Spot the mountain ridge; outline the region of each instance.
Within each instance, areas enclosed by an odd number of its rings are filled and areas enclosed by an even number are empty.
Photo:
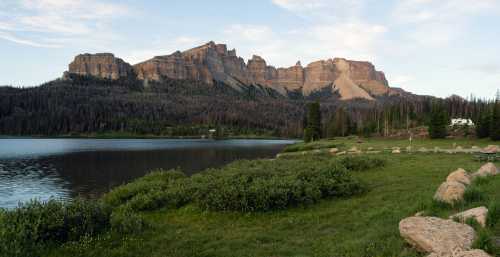
[[[313,62],[303,67],[300,61],[294,66],[286,68],[276,68],[267,64],[262,57],[255,55],[246,62],[243,58],[238,56],[235,49],[228,50],[226,44],[219,44],[212,41],[206,44],[182,52],[177,51],[170,55],[156,56],[151,59],[132,65],[110,53],[86,54],[77,55],[74,60],[69,64],[67,74],[88,75],[100,78],[115,80],[119,78],[132,76],[142,81],[160,81],[164,78],[201,81],[211,86],[216,82],[221,82],[237,90],[242,90],[250,85],[258,85],[270,88],[285,96],[292,92],[297,92],[307,95],[325,88],[331,88],[332,93],[338,93],[341,100],[361,99],[372,100],[381,95],[401,94],[400,90],[392,90],[383,72],[376,70],[374,65],[369,62],[348,60],[343,58],[335,58]]]

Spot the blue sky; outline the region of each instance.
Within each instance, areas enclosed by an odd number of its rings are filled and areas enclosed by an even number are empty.
[[[300,59],[304,65],[315,60],[339,57],[373,62],[378,69],[385,72],[391,86],[403,88],[414,93],[441,96],[456,94],[463,96],[493,97],[500,85],[500,0],[401,0],[397,1],[367,0],[265,0],[243,1],[215,0],[210,1],[192,0],[142,0],[0,0],[0,85],[33,86],[60,76],[74,56],[80,53],[111,52],[133,64],[155,56],[169,54],[177,50],[184,50],[212,40],[237,49],[239,55],[246,59],[255,54],[261,55],[273,66],[292,66]]]

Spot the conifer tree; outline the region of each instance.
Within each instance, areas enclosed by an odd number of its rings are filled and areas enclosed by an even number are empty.
[[[436,139],[445,138],[447,135],[447,131],[448,121],[449,123],[448,115],[445,110],[441,104],[435,104],[431,114],[431,117],[429,127],[429,132],[430,136],[432,139]]]
[[[315,141],[320,139],[322,134],[321,129],[321,117],[320,106],[319,102],[314,102],[309,104],[308,105],[307,126],[304,131],[304,139],[306,142]]]
[[[493,111],[492,113],[491,120],[490,135],[491,139],[496,141],[500,140],[500,91],[498,91],[497,94],[496,100],[493,107]]]

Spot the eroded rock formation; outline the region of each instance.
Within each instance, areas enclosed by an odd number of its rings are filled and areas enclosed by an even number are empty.
[[[76,56],[73,62],[69,64],[69,73],[77,74],[82,75],[89,75],[97,77],[116,80],[122,77],[132,76],[134,73],[132,66],[121,59],[116,57],[112,54],[108,53],[100,53],[98,54],[83,54]]]
[[[69,73],[75,73],[113,79],[129,75],[134,71],[138,79],[145,80],[159,81],[164,78],[198,80],[212,85],[216,82],[222,82],[236,89],[252,85],[258,85],[272,88],[284,95],[288,92],[295,91],[308,95],[315,91],[330,87],[332,91],[338,92],[342,99],[347,100],[357,98],[362,98],[372,100],[374,96],[387,94],[391,92],[384,73],[377,71],[371,63],[354,61],[338,58],[314,62],[305,67],[299,62],[294,66],[287,68],[276,68],[267,64],[263,58],[255,55],[246,63],[242,58],[237,56],[236,50],[227,50],[226,45],[210,42],[204,45],[182,52],[178,51],[170,55],[158,56],[135,65],[131,68],[128,64],[110,54],[82,55],[77,56],[75,60],[69,67]]]

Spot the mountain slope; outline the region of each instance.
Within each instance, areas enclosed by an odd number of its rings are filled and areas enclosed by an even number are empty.
[[[236,54],[236,50],[227,50],[227,45],[210,42],[204,45],[182,52],[178,51],[170,55],[156,57],[132,66],[111,54],[79,55],[69,66],[68,74],[89,75],[109,79],[115,79],[132,76],[144,81],[162,81],[167,78],[174,79],[200,81],[210,86],[217,82],[221,82],[239,91],[251,85],[270,88],[287,97],[290,92],[298,92],[306,96],[326,88],[331,88],[339,93],[341,100],[349,100],[359,98],[373,101],[375,96],[384,95],[390,93],[390,88],[383,72],[377,71],[371,63],[354,61],[338,58],[315,62],[303,67],[300,62],[290,68],[277,68],[268,65],[264,59],[258,56],[254,56],[247,62]]]

